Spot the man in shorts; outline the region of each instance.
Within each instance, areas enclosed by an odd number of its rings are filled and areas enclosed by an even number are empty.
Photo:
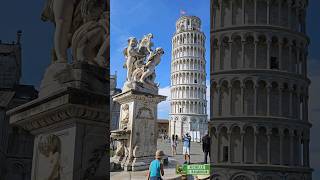
[[[190,164],[190,152],[191,136],[190,137],[189,133],[185,133],[187,134],[183,137],[182,141],[183,139],[183,151],[185,163],[184,161],[185,165],[186,163]]]

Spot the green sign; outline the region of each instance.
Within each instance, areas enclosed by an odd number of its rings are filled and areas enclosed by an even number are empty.
[[[176,173],[178,174],[195,175],[210,175],[210,164],[195,164],[189,165],[186,164],[182,165],[177,165],[176,168]]]

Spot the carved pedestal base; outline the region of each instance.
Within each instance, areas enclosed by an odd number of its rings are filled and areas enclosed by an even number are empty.
[[[109,125],[107,122],[107,96],[97,94],[90,92],[72,88],[63,88],[47,97],[37,99],[17,108],[9,111],[10,119],[10,123],[20,126],[29,131],[35,136],[31,179],[35,180],[54,179],[66,179],[70,180],[89,179],[96,177],[109,177],[108,172],[108,159],[106,155],[107,144],[108,140],[106,131],[107,132]]]
[[[165,100],[165,96],[162,96],[148,93],[131,90],[122,93],[117,95],[112,98],[121,104],[119,127],[127,130],[130,134],[127,139],[123,144],[123,146],[119,145],[118,150],[124,146],[125,151],[121,154],[121,165],[123,169],[127,171],[131,171],[146,170],[153,159],[154,159],[157,148],[157,131],[156,127],[157,113],[157,104],[164,100]]]
[[[100,94],[104,94],[108,92],[109,85],[105,79],[106,75],[107,76],[105,68],[98,67],[91,65],[86,62],[76,61],[71,64],[63,63],[53,63],[47,68],[41,83],[39,95],[40,98],[49,96],[53,93],[57,92],[62,88],[74,88],[83,90],[90,91]]]

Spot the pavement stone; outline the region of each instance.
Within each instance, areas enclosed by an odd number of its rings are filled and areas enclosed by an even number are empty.
[[[182,152],[182,142],[178,142],[177,149],[177,155],[173,156],[171,156],[171,146],[169,141],[162,140],[158,140],[157,149],[163,150],[165,154],[168,155],[169,165],[164,167],[164,171],[165,175],[163,177],[164,180],[176,180],[181,179],[181,176],[176,174],[175,172],[175,168],[178,163],[183,165],[184,161],[184,158]],[[128,171],[120,171],[118,172],[110,172],[110,179],[113,180],[143,180],[147,179],[147,172],[149,171],[134,171],[136,172]],[[191,155],[191,163],[202,163],[203,161],[202,145],[201,143],[191,142],[191,147],[190,151]],[[190,176],[187,180],[192,180],[196,178]]]

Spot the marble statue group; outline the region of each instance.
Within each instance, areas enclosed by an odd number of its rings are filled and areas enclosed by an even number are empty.
[[[163,49],[159,47],[152,51],[153,41],[152,43],[153,34],[149,33],[142,38],[139,42],[135,37],[130,37],[128,40],[128,46],[124,49],[123,53],[125,57],[125,61],[124,66],[127,70],[127,77],[126,82],[123,89],[125,91],[130,89],[143,90],[149,90],[149,92],[157,93],[158,84],[154,82],[156,77],[155,68],[160,62],[161,57],[164,53]]]
[[[97,65],[102,67],[106,66],[107,53],[108,31],[108,27],[107,14],[103,0],[47,0],[47,2],[41,17],[43,21],[50,21],[55,24],[54,39],[54,47],[52,51],[52,62],[67,63],[68,61],[67,49],[71,47],[72,56],[73,61],[87,61],[88,63]]]
[[[113,95],[113,100],[120,103],[120,110],[119,129],[111,131],[111,138],[116,141],[118,141],[117,148],[114,155],[111,159],[111,170],[123,169],[129,171],[146,170],[153,159],[154,151],[157,146],[156,126],[157,112],[157,104],[165,100],[166,97],[158,94],[159,84],[155,83],[156,73],[156,68],[159,63],[164,52],[162,48],[158,47],[153,50],[153,41],[152,43],[153,34],[150,33],[145,35],[139,42],[135,37],[128,38],[128,44],[123,52],[125,59],[123,67],[127,70],[126,81],[122,90],[123,92],[114,96]]]

